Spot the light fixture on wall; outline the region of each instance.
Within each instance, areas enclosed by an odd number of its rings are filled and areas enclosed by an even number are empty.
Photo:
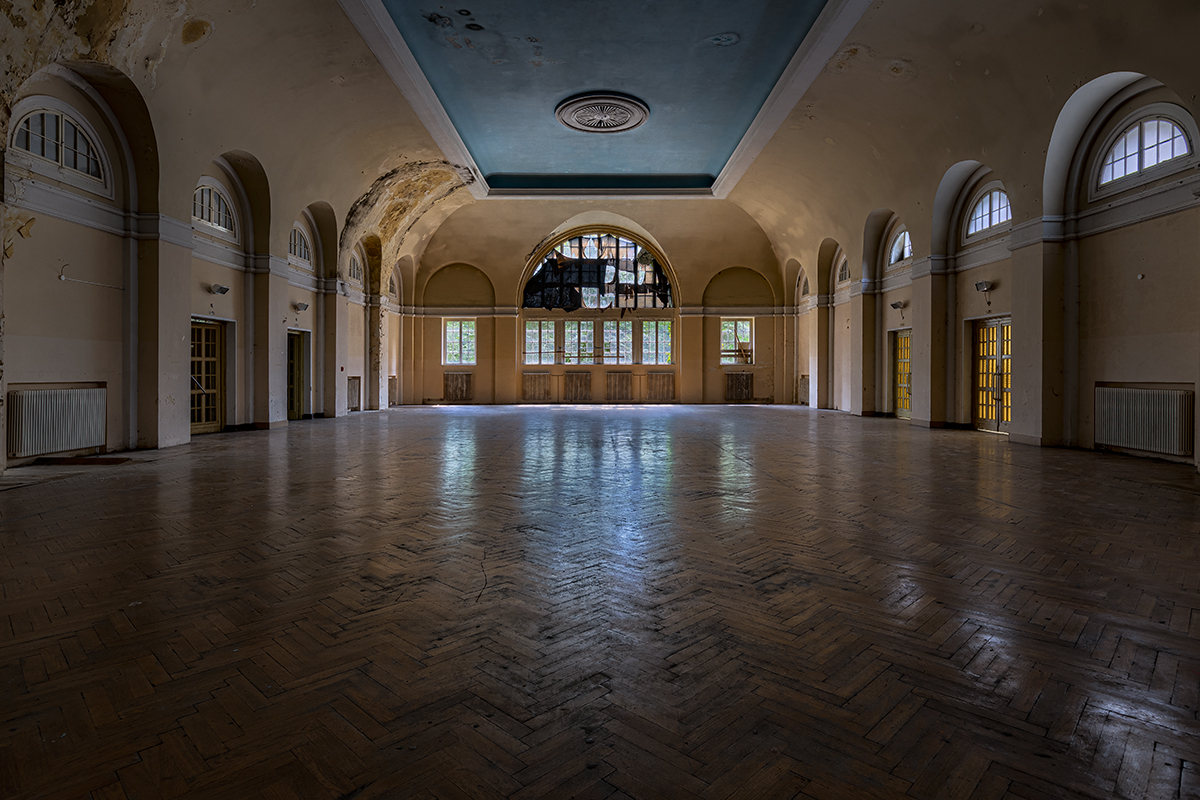
[[[210,286],[210,292],[217,295],[224,295],[230,291],[230,287],[225,285],[218,284],[214,284]]]
[[[985,294],[985,299],[988,307],[990,310],[990,292],[993,287],[993,283],[989,281],[979,281],[974,284],[976,290]]]
[[[294,304],[295,310],[299,312],[304,312],[309,308],[309,304],[302,302],[298,302]]]
[[[903,310],[906,305],[905,301],[900,300],[900,301],[891,302],[890,307],[895,310],[899,310],[901,313],[901,317],[903,323],[904,320],[904,315]]]

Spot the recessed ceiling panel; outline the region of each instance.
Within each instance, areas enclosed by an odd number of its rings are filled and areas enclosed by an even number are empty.
[[[464,5],[427,5],[399,0],[382,0],[387,11],[482,174],[493,187],[562,189],[617,188],[637,189],[708,188],[723,169],[825,5],[826,0],[666,0],[652,3],[623,0],[460,0]],[[606,111],[601,105],[588,112],[596,132],[569,128],[555,113],[564,101],[592,91],[640,100],[650,111],[643,124],[621,130],[623,110]]]

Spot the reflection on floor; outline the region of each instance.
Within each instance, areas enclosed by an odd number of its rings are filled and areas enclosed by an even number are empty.
[[[1,669],[0,797],[388,798],[1189,797],[1200,791],[1200,480],[1192,467],[1094,453],[1012,446],[1003,438],[790,407],[538,408],[407,408],[293,425],[281,431],[212,435],[149,460],[91,469],[0,493]]]

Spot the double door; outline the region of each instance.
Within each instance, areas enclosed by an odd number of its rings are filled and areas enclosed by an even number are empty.
[[[896,417],[903,419],[911,419],[911,329],[895,332],[893,342],[893,409]]]
[[[191,431],[192,435],[222,431],[224,427],[224,378],[225,368],[223,327],[216,323],[193,321],[191,325],[191,374],[190,411]]]
[[[1011,317],[980,321],[976,323],[973,347],[974,376],[974,424],[977,429],[995,432],[1007,432],[1012,420]]]

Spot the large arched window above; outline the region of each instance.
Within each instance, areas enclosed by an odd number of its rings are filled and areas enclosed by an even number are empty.
[[[231,234],[236,233],[236,219],[234,215],[232,203],[222,190],[212,184],[203,184],[195,190],[193,198],[193,221],[197,221]]]
[[[1011,208],[1008,196],[1002,189],[995,188],[986,191],[978,197],[971,209],[966,230],[967,237],[971,237],[998,227],[1011,221]]]
[[[1109,147],[1101,164],[1097,187],[1105,187],[1115,182],[1146,171],[1165,163],[1191,154],[1192,149],[1182,126],[1169,118],[1153,117],[1140,120],[1126,128]]]
[[[850,279],[850,272],[849,263],[847,258],[843,258],[838,269],[837,278],[837,284],[849,283]]]
[[[891,245],[889,249],[888,266],[892,266],[912,258],[913,252],[911,241],[911,237],[908,231],[903,229],[893,236]]]
[[[665,272],[651,251],[631,239],[616,233],[598,232],[573,236],[557,244],[537,266],[524,287],[523,308],[572,311],[580,309],[661,309],[673,307],[672,288]]]
[[[90,136],[84,132],[80,124],[66,114],[52,110],[41,109],[25,116],[17,126],[12,147],[65,168],[104,181],[104,173],[99,149]]]

